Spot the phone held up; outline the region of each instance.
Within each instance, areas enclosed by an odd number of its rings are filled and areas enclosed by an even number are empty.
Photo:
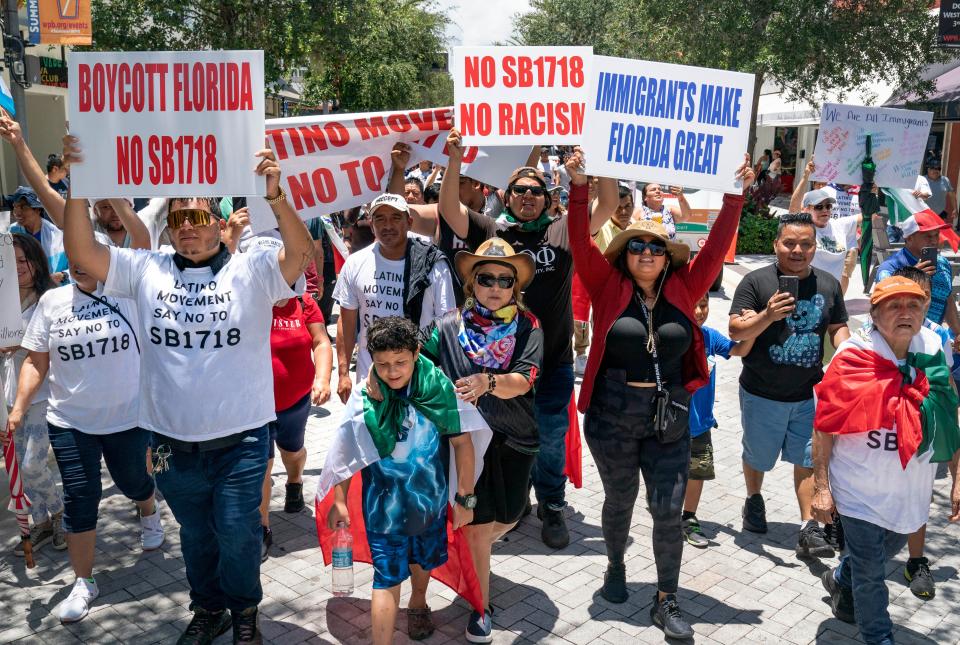
[[[796,300],[798,299],[799,291],[799,279],[797,276],[781,275],[780,274],[779,279],[778,291],[782,293],[788,293]]]
[[[938,247],[923,247],[921,250],[920,261],[924,261],[929,262],[936,267],[938,255]]]

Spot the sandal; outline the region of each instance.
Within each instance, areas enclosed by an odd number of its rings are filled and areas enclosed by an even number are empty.
[[[408,635],[411,640],[424,640],[433,634],[435,629],[431,615],[431,611],[429,607],[422,608],[407,608],[407,631]]]

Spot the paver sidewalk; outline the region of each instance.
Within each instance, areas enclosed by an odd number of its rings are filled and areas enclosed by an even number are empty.
[[[739,530],[744,492],[740,464],[740,429],[737,381],[740,360],[719,361],[716,414],[720,428],[714,431],[717,479],[706,484],[698,515],[713,543],[707,550],[685,548],[680,590],[681,605],[697,631],[696,643],[855,643],[856,627],[832,619],[818,575],[837,560],[801,561],[794,554],[799,522],[790,466],[780,464],[763,483],[771,531],[762,537]],[[652,626],[648,616],[656,581],[651,545],[651,521],[641,497],[634,514],[626,562],[631,599],[623,605],[611,605],[598,596],[606,561],[600,526],[603,494],[596,468],[584,445],[584,488],[568,490],[571,545],[562,551],[549,551],[539,540],[540,523],[533,516],[494,548],[492,585],[495,642],[579,644],[664,642],[663,632]],[[189,599],[175,521],[166,509],[167,542],[161,550],[147,555],[140,553],[134,505],[120,495],[105,473],[96,572],[101,593],[84,622],[61,627],[54,613],[73,581],[66,554],[42,547],[36,569],[27,573],[22,559],[11,555],[18,533],[12,512],[0,516],[0,643],[173,643],[190,618]],[[329,573],[317,548],[312,508],[293,516],[282,513],[284,474],[279,462],[274,468],[273,525],[275,545],[261,572],[264,591],[261,624],[266,641],[276,643],[369,643],[371,567],[357,564],[355,597],[332,598]],[[898,643],[959,643],[960,635],[959,526],[947,524],[950,479],[944,467],[936,485],[926,548],[937,584],[937,598],[924,603],[909,593],[902,575],[905,551],[886,570]],[[432,582],[429,599],[439,631],[425,643],[462,642],[468,608],[446,588]],[[342,408],[338,401],[313,411],[308,429],[307,495],[311,496],[331,431]],[[711,325],[725,332],[730,296],[741,275],[771,259],[750,257],[725,271],[725,293],[711,296]],[[848,305],[854,314],[865,312],[860,284],[852,284],[848,293]],[[405,620],[401,611],[396,642],[406,643]]]

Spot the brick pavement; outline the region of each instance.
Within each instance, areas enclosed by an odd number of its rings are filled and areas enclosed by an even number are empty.
[[[856,628],[832,618],[817,576],[831,561],[802,562],[794,556],[798,519],[790,466],[780,465],[768,475],[764,486],[771,531],[765,537],[741,532],[739,515],[744,496],[739,457],[738,358],[719,364],[715,441],[717,480],[706,484],[699,516],[713,543],[707,550],[685,549],[680,592],[681,604],[697,631],[697,643],[856,643]],[[597,595],[606,563],[599,522],[603,496],[596,468],[584,448],[584,489],[568,491],[571,546],[554,553],[539,542],[539,521],[530,519],[494,548],[492,583],[496,643],[541,643],[578,644],[663,642],[663,633],[650,624],[649,612],[656,581],[650,543],[651,520],[640,503],[634,515],[626,563],[631,597],[624,605],[609,604]],[[29,573],[12,553],[17,529],[11,513],[0,513],[0,643],[171,643],[189,620],[189,599],[176,528],[169,511],[165,511],[167,542],[160,551],[145,555],[140,552],[134,506],[122,497],[105,474],[96,573],[101,593],[84,622],[62,627],[53,613],[73,582],[66,555],[45,546],[38,554],[38,567]],[[279,463],[274,470],[274,549],[262,572],[264,591],[261,623],[266,641],[277,643],[367,643],[370,638],[370,566],[357,564],[355,597],[331,598],[328,574],[316,545],[312,511],[293,516],[282,514],[283,476]],[[898,643],[960,643],[958,526],[946,526],[950,478],[944,474],[937,482],[928,538],[928,553],[938,586],[936,599],[925,603],[911,595],[902,578],[903,553],[887,569]],[[439,630],[427,643],[465,642],[462,633],[468,610],[448,589],[432,583],[429,598]],[[337,403],[312,412],[308,437],[308,476],[317,475],[322,464],[327,435],[336,422],[341,406]],[[725,330],[729,296],[742,274],[770,260],[742,257],[740,266],[726,268],[724,294],[713,294],[710,324]],[[859,283],[850,287],[851,310],[864,312]],[[396,642],[407,643],[402,612]]]

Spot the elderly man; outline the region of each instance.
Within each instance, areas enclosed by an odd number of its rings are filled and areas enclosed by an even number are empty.
[[[809,213],[816,228],[817,249],[811,266],[825,271],[837,279],[841,285],[841,291],[845,294],[851,276],[856,266],[857,254],[857,229],[862,219],[860,215],[837,218],[831,217],[837,201],[832,191],[825,188],[805,192],[802,201],[803,212]]]
[[[957,478],[960,438],[957,417],[958,398],[951,384],[940,337],[922,326],[927,295],[916,282],[896,275],[878,282],[871,295],[871,323],[839,347],[822,382],[814,388],[817,399],[814,446],[815,488],[813,508],[816,518],[829,522],[834,510],[839,512],[845,531],[847,551],[837,568],[823,573],[822,583],[830,595],[833,614],[840,620],[857,623],[865,643],[893,643],[885,575],[886,562],[906,544],[908,535],[927,522],[937,462],[949,461],[953,477],[951,522],[960,520],[960,485]]]

